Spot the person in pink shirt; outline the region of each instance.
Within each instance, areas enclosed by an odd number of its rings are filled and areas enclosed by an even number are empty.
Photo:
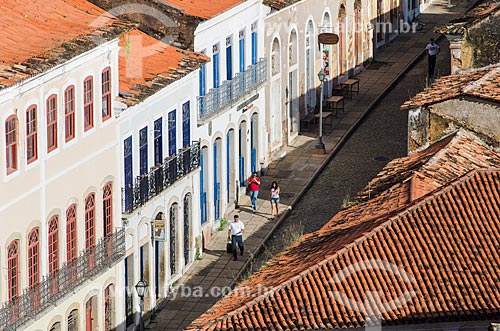
[[[260,178],[258,177],[256,172],[254,172],[250,178],[248,180],[250,197],[252,203],[253,213],[256,213],[257,205],[257,199],[259,191],[259,187],[261,183]]]

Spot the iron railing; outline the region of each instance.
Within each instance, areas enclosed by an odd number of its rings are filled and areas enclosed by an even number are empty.
[[[31,320],[36,318],[46,310],[56,305],[58,300],[62,299],[70,293],[74,293],[77,288],[86,282],[99,275],[122,259],[125,253],[125,232],[123,228],[118,228],[115,233],[110,236],[102,238],[97,245],[82,252],[77,258],[70,262],[63,265],[59,271],[43,278],[40,283],[23,291],[22,295],[3,304],[2,308],[0,308],[0,330],[4,331],[15,330]]]
[[[215,115],[226,108],[232,106],[241,99],[256,89],[261,85],[266,82],[267,76],[267,62],[265,58],[263,58],[254,65],[249,66],[247,70],[241,73],[237,73],[231,80],[224,81],[220,87],[211,90],[203,96],[198,96],[198,112],[200,120],[205,120]]]
[[[164,163],[150,169],[149,173],[137,177],[134,184],[122,188],[122,209],[124,213],[130,213],[150,200],[162,192],[168,187],[181,178],[185,176],[200,166],[200,142],[195,142],[190,146],[180,150],[178,154],[174,156],[165,159]]]

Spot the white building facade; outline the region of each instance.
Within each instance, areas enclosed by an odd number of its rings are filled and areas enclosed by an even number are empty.
[[[264,10],[261,1],[251,0],[242,2],[210,19],[199,24],[195,31],[194,49],[209,57],[211,61],[200,69],[199,82],[196,137],[201,140],[200,207],[200,218],[204,242],[209,241],[211,233],[220,219],[228,217],[228,213],[233,210],[241,195],[245,194],[246,181],[252,172],[259,171],[262,166],[267,165],[268,159],[266,152],[267,133],[263,128],[265,113],[265,90],[267,63],[264,57],[264,28],[263,24]]]
[[[0,296],[3,303],[0,313],[0,330],[111,330],[118,327],[123,313],[123,298],[116,290],[123,287],[123,266],[119,261],[123,258],[125,249],[125,236],[116,217],[120,215],[120,189],[116,156],[119,145],[116,140],[116,120],[113,114],[114,99],[118,94],[118,39],[113,39],[37,75],[0,90],[0,104],[2,125],[0,129],[1,145],[0,163],[7,166],[0,171],[0,218],[3,230],[0,234],[0,253],[2,264],[0,271]]]

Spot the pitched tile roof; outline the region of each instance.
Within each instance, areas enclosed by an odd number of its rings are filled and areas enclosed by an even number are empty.
[[[412,201],[438,188],[475,169],[484,168],[500,168],[500,154],[473,134],[463,129],[459,130],[421,151],[405,157],[395,159],[387,164],[381,172],[374,178],[356,196],[354,201],[358,203],[366,201],[400,183],[408,183],[409,196]]]
[[[119,76],[119,90],[121,93],[119,100],[130,106],[138,103],[175,81],[178,80],[198,68],[209,60],[206,56],[202,54],[180,49],[166,44],[138,30],[132,30],[120,38]]]
[[[163,0],[164,2],[169,4],[179,9],[183,10],[184,14],[197,17],[204,19],[209,19],[214,17],[245,1],[246,0],[219,0],[215,1],[209,0]]]
[[[124,23],[99,8],[84,0],[34,0],[30,1],[10,0],[5,0],[0,3],[0,22],[2,22],[0,33],[1,44],[0,51],[0,89],[44,71],[92,48],[105,41],[113,39],[128,29],[130,25]]]
[[[263,4],[268,6],[275,10],[280,10],[294,3],[300,1],[298,0],[264,0],[263,3]]]
[[[490,16],[500,13],[500,2],[497,0],[488,0],[484,1],[477,6],[469,10],[462,16],[452,20],[445,25],[437,28],[434,32],[450,35],[464,35],[467,30],[477,24],[481,21]]]
[[[406,110],[416,108],[433,104],[457,97],[473,96],[489,101],[500,102],[500,63],[492,66],[472,70],[459,74],[441,77],[431,86],[404,103],[401,107],[402,110]]]
[[[374,308],[364,303],[368,293],[378,293],[384,306],[380,313],[384,324],[418,323],[470,319],[481,319],[498,317],[500,313],[500,203],[500,170],[483,170],[474,171],[433,193],[410,204],[387,208],[387,192],[367,202],[342,211],[334,217],[328,225],[294,245],[213,307],[190,325],[186,330],[308,330],[362,327],[365,323],[365,316],[376,313]]]

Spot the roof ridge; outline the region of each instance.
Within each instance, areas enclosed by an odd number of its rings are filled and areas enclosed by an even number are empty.
[[[488,68],[485,68],[485,70],[489,70],[488,72],[483,75],[478,79],[474,81],[472,81],[467,85],[462,88],[463,93],[468,93],[475,89],[486,81],[492,76],[495,76],[500,74],[500,64],[498,63]]]
[[[416,200],[412,201],[405,206],[398,208],[398,212],[386,221],[380,224],[367,233],[364,233],[357,238],[352,240],[349,244],[345,245],[331,256],[313,266],[309,267],[295,276],[269,290],[264,294],[254,298],[228,313],[209,322],[204,325],[212,325],[227,319],[231,316],[235,315],[241,311],[244,307],[252,307],[261,302],[277,291],[289,286],[298,280],[303,278],[328,263],[342,256],[353,248],[358,246],[378,233],[380,230],[385,229],[401,219],[406,215],[434,200],[460,185],[470,180],[480,173],[489,173],[493,172],[500,173],[500,168],[483,168],[481,169],[475,169],[460,177],[454,181],[427,194]],[[387,214],[379,216],[382,217]]]

